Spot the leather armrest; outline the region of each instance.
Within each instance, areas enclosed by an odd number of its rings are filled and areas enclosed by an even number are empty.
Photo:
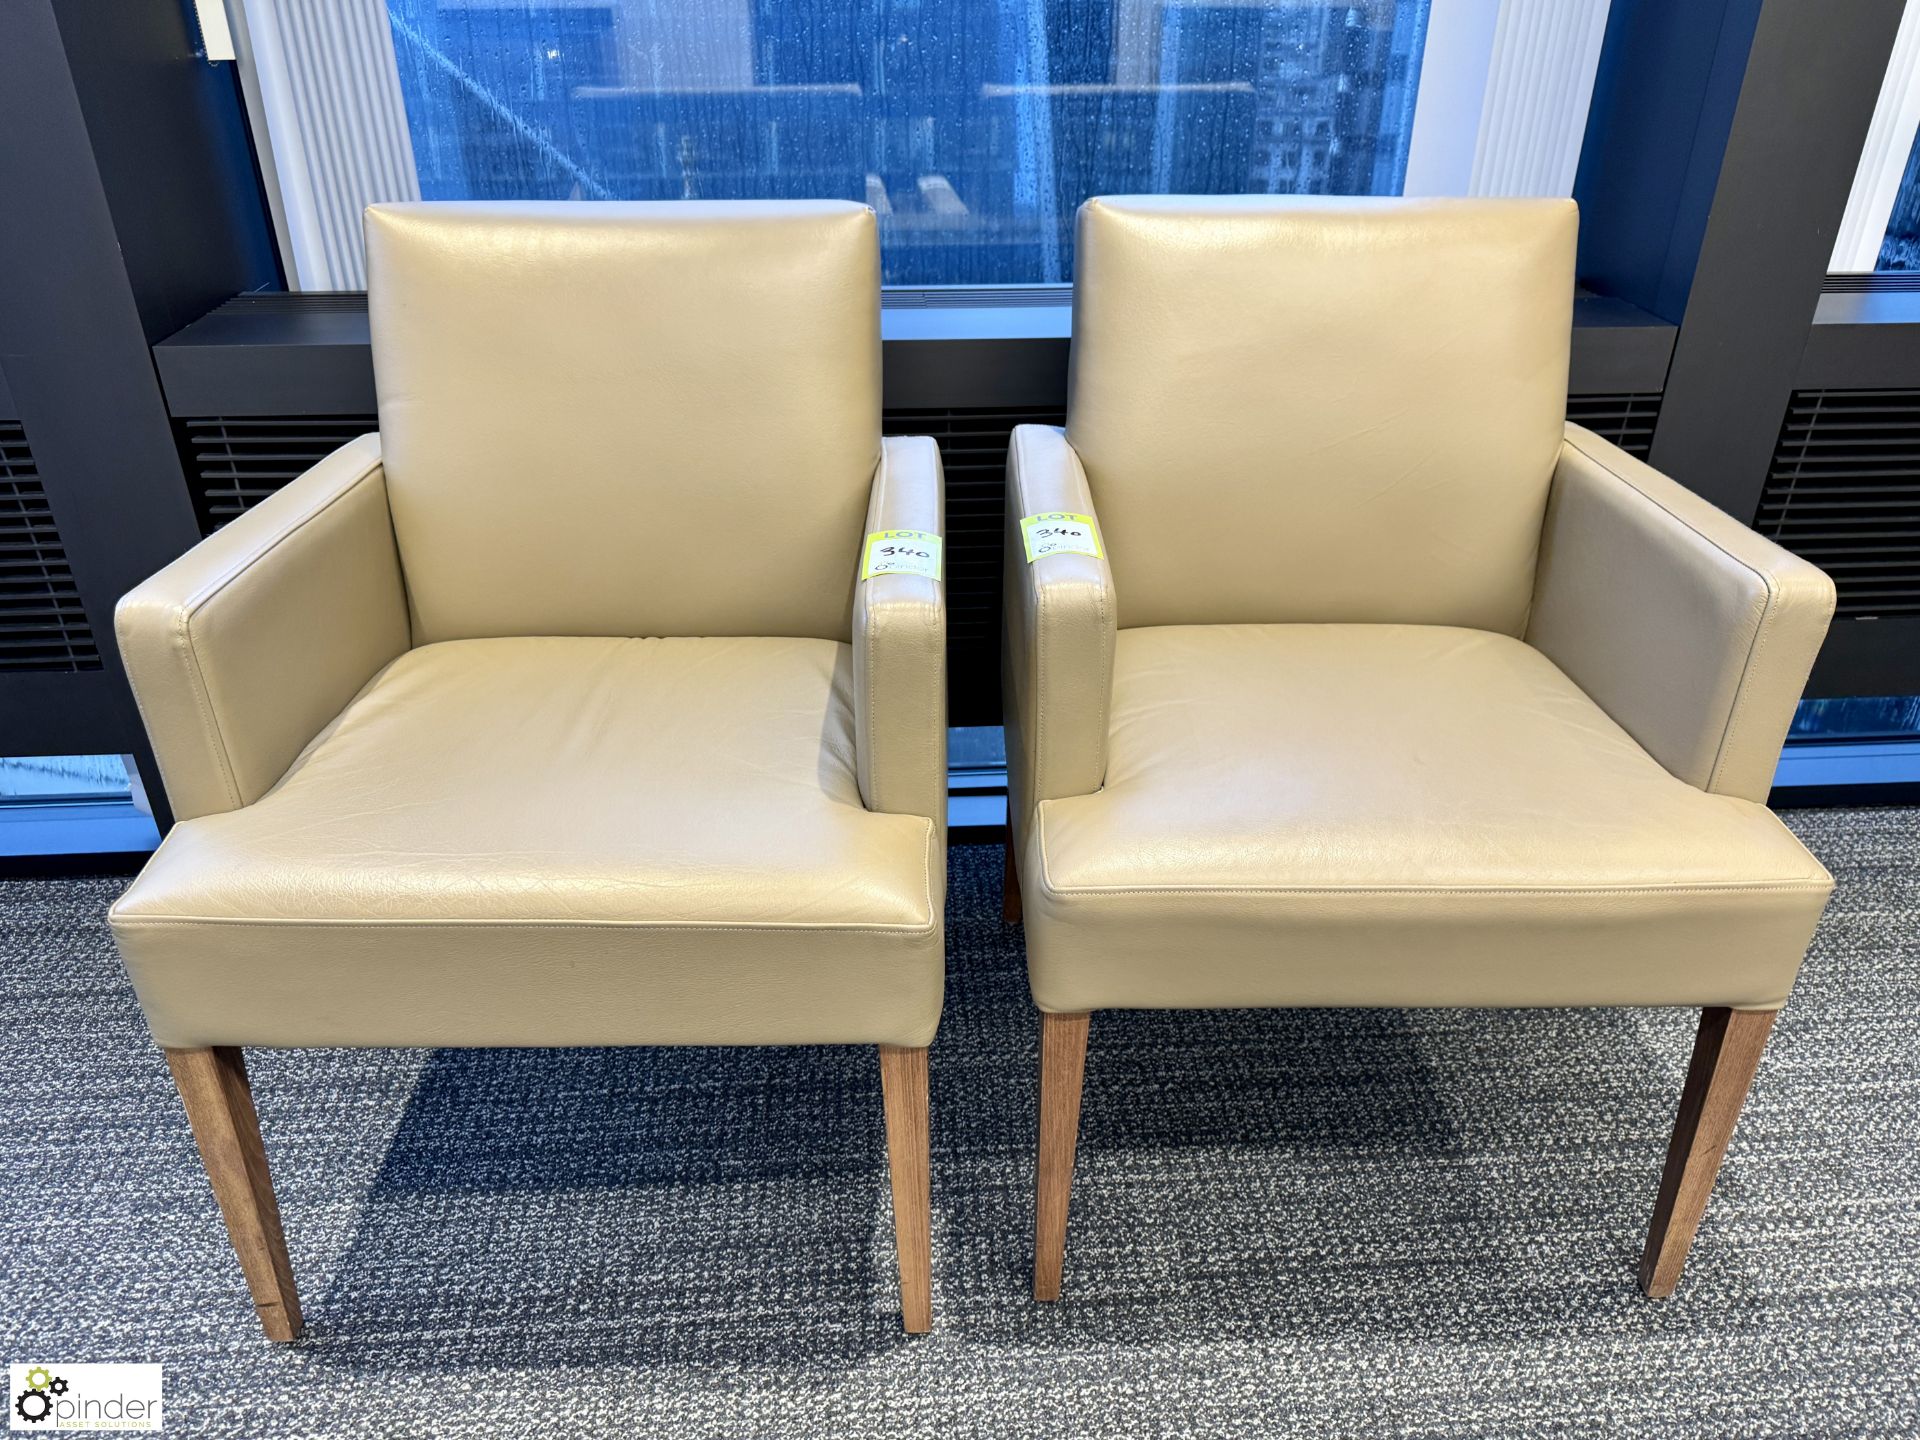
[[[1835,608],[1835,588],[1826,573],[1769,541],[1664,475],[1579,426],[1569,424],[1549,499],[1527,640],[1555,662],[1672,774],[1704,790],[1764,803],[1795,708]]]
[[[409,615],[389,513],[378,435],[355,439],[128,593],[117,606],[115,628],[121,654],[177,819],[228,811],[253,803],[279,780],[301,751],[379,670],[411,645]]]
[[[944,579],[892,573],[856,582],[852,637],[858,782],[864,803],[872,811],[926,816],[944,833],[946,821],[946,620]],[[935,441],[924,437],[885,438],[871,494],[866,531],[916,530],[944,536],[944,500],[941,462]]]
[[[1009,775],[1009,821],[1016,834],[1023,833],[1034,806],[1043,800],[1095,792],[1104,783],[1117,614],[1107,558],[1059,552],[1029,563],[1019,525],[1023,516],[1055,511],[1095,516],[1090,489],[1080,460],[1060,428],[1028,425],[1012,430],[1007,476],[1003,683]]]

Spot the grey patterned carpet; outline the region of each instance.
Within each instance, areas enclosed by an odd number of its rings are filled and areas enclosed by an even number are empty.
[[[597,1435],[894,1437],[916,1435],[1854,1436],[1920,1433],[1920,810],[1791,815],[1842,886],[1768,1057],[1679,1296],[1661,1305],[1640,1298],[1632,1274],[1692,1031],[1681,1013],[1279,1012],[1096,1017],[1065,1301],[1043,1309],[1026,1300],[1035,1039],[1014,931],[998,922],[998,849],[955,851],[949,1007],[932,1059],[936,1333],[916,1341],[898,1333],[875,1061],[859,1051],[258,1053],[253,1074],[310,1329],[292,1349],[261,1339],[162,1063],[147,1042],[101,918],[119,880],[0,881],[0,1124],[0,1361],[163,1360],[170,1432],[246,1437]]]

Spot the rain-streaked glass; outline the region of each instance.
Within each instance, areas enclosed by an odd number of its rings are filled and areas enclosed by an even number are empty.
[[[1920,269],[1920,138],[1917,138],[1907,163],[1875,267],[1876,271],[1906,271]]]
[[[1365,0],[1361,3],[1181,3],[1177,0],[623,0],[597,4],[477,0],[389,0],[389,14],[422,195],[430,199],[598,198],[615,199],[836,197],[868,202],[881,214],[885,282],[908,285],[1049,283],[1071,280],[1073,211],[1087,195],[1133,193],[1398,194],[1403,184],[1429,0]]]

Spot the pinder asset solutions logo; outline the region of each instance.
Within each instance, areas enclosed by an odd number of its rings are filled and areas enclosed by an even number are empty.
[[[16,1364],[9,1366],[10,1428],[15,1431],[159,1431],[162,1427],[162,1367],[157,1364]]]

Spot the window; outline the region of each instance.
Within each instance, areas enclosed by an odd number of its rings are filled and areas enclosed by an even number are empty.
[[[120,755],[68,755],[12,758],[0,758],[0,804],[17,803],[37,804],[122,799],[131,797],[129,771]]]
[[[888,284],[1032,284],[1072,278],[1074,208],[1089,195],[1139,192],[1395,194],[1403,177],[1429,0],[1370,0],[1365,4],[989,4],[968,0],[846,5],[832,0],[697,0],[685,5],[440,4],[440,0],[387,0],[397,67],[422,198],[429,200],[738,200],[808,196],[866,201],[879,213]],[[1273,139],[1305,132],[1312,144],[1273,147]]]
[[[295,288],[355,288],[365,283],[358,222],[364,204],[382,199],[628,199],[836,197],[870,203],[880,215],[885,283],[912,286],[1060,284],[1073,278],[1073,212],[1087,196],[1104,193],[1569,194],[1608,6],[1603,0],[1062,0],[237,0],[232,9],[243,83]]]
[[[1836,274],[1920,269],[1920,157],[1920,5],[1907,1],[1829,266]]]
[[[61,755],[57,756],[0,757],[0,863],[22,856],[129,854],[151,850],[160,839],[127,757],[116,755]]]
[[[677,6],[442,5],[438,0],[388,0],[393,44],[423,199],[831,197],[869,202],[881,216],[885,282],[902,285],[1059,283],[1072,277],[1073,212],[1085,197],[1103,192],[1397,194],[1404,171],[1428,2],[1131,5],[1122,0],[987,5],[975,0],[860,5],[763,0],[704,0]],[[1275,139],[1302,134],[1312,143],[1276,147]]]
[[[1790,732],[1791,741],[1908,741],[1920,738],[1920,696],[1895,696],[1803,700],[1799,705]]]
[[[1903,271],[1920,269],[1920,172],[1920,138],[1917,138],[1905,165],[1891,214],[1873,268],[1878,271]]]

